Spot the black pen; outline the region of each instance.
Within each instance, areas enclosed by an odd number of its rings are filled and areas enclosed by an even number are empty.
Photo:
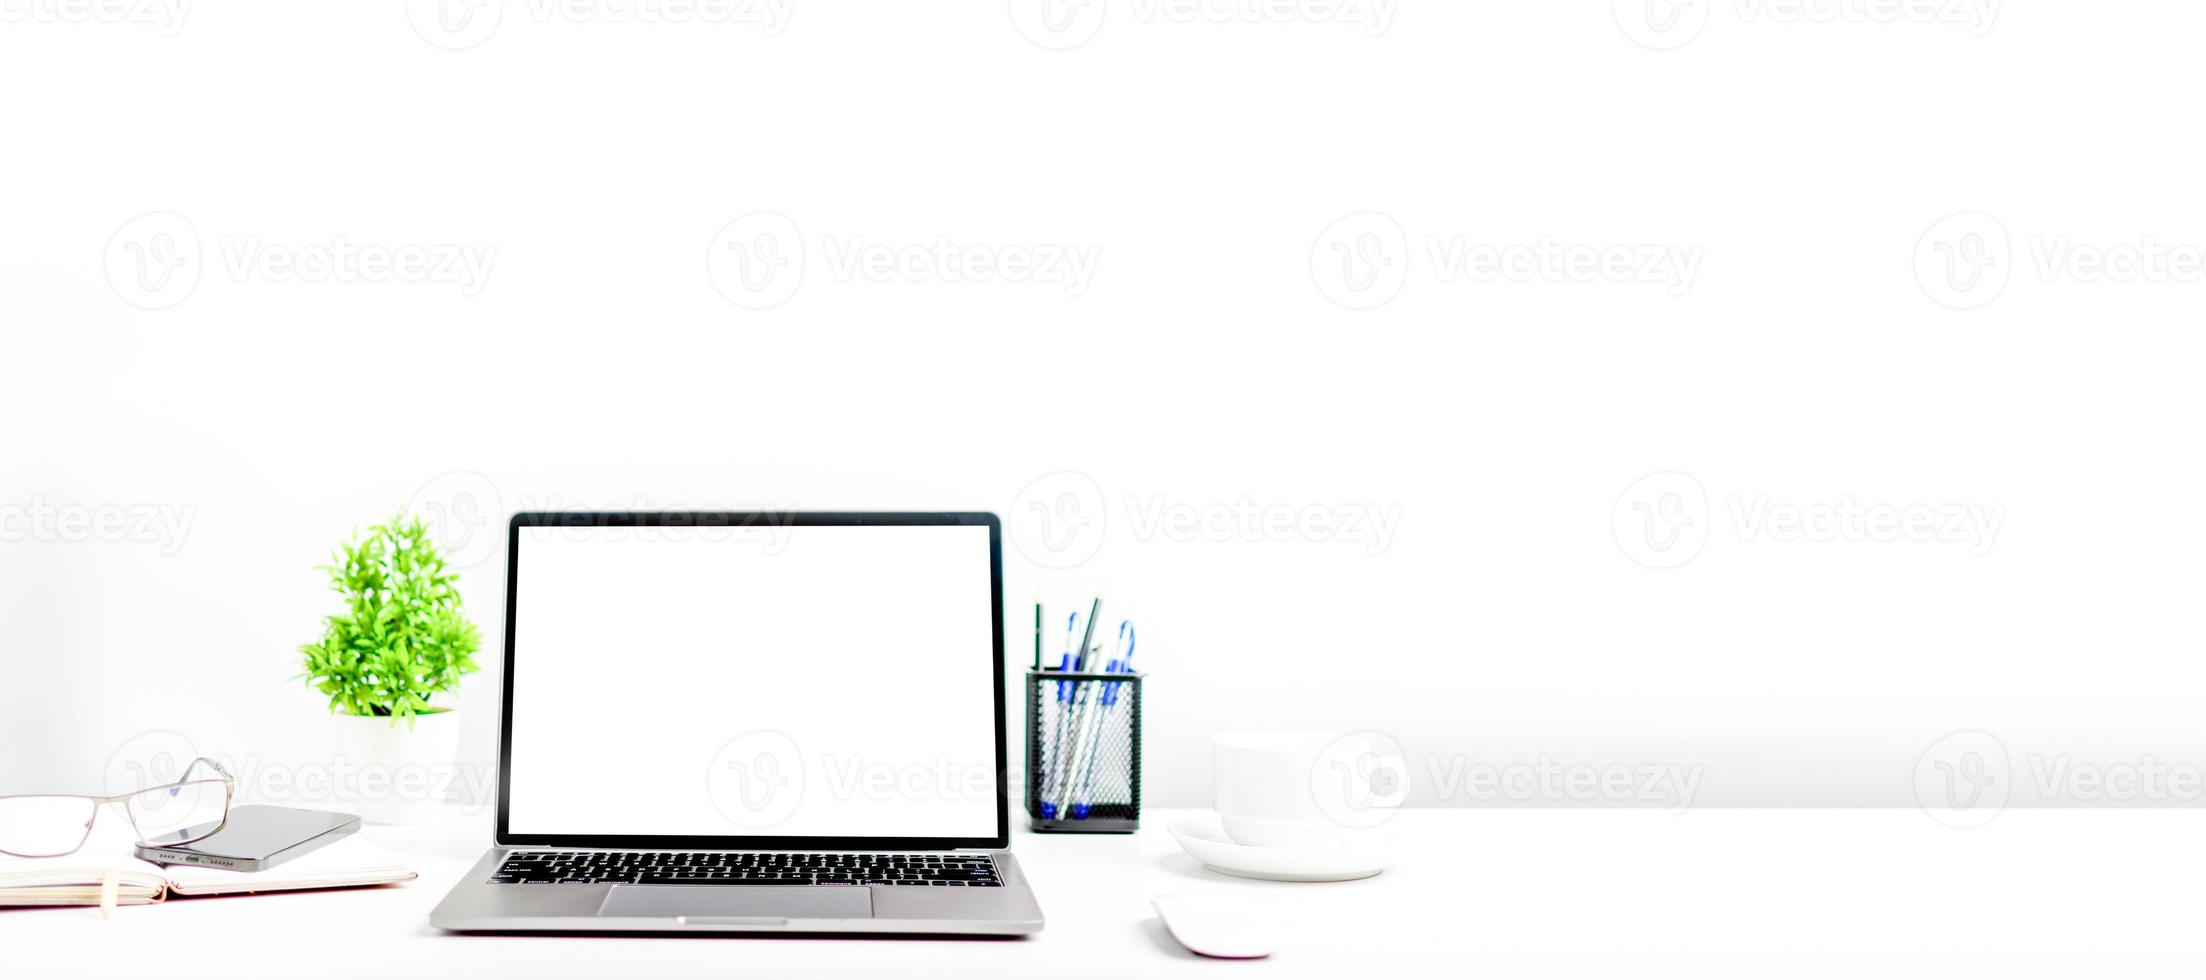
[[[1095,624],[1100,614],[1100,586],[1097,594],[1093,601],[1084,636],[1078,650],[1074,668],[1076,672],[1086,672],[1089,660],[1089,650],[1094,636]]]

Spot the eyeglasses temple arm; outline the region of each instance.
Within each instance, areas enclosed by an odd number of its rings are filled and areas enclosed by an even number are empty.
[[[180,783],[189,781],[192,773],[197,767],[203,764],[217,773],[225,780],[234,782],[234,776],[214,759],[207,757],[197,757],[189,764],[177,782]]]

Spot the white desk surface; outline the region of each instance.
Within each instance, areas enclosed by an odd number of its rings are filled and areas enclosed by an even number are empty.
[[[87,909],[0,910],[0,972],[10,976],[214,977],[349,976],[404,980],[438,977],[1123,977],[1169,975],[1293,976],[1523,974],[2046,974],[2189,973],[2206,970],[2197,941],[2206,868],[2206,813],[2180,810],[2014,810],[1977,829],[1952,830],[1913,810],[1704,810],[1700,811],[1407,810],[1394,821],[1402,852],[1394,868],[1371,880],[1328,884],[1257,883],[1211,873],[1181,853],[1164,828],[1178,813],[1152,810],[1134,837],[1018,836],[1014,843],[1049,920],[1045,933],[1012,941],[451,936],[430,928],[426,915],[489,840],[485,817],[363,832],[414,865],[419,881],[384,889],[187,900],[117,910],[112,922]],[[1151,915],[1149,895],[1196,887],[1239,890],[1279,904],[1297,925],[1287,946],[1268,961],[1199,960],[1176,945]]]

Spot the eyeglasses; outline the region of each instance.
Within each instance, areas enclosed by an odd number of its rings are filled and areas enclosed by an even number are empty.
[[[235,779],[219,764],[203,756],[192,761],[178,781],[117,795],[26,794],[0,797],[0,853],[23,858],[59,857],[75,853],[88,840],[102,804],[120,804],[141,846],[169,846],[192,843],[212,835],[226,824]],[[220,777],[193,776],[202,766]]]

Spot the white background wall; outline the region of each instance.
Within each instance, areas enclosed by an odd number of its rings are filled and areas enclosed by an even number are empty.
[[[1649,32],[1637,3],[1401,3],[1382,29],[1333,17],[1183,22],[1151,3],[1092,0],[1064,35],[1033,27],[1026,4],[797,3],[784,24],[613,22],[626,7],[489,0],[494,32],[442,34],[416,5],[197,2],[165,26],[10,3],[0,42],[0,464],[0,773],[11,787],[87,783],[112,757],[179,734],[204,751],[293,765],[329,756],[330,721],[292,674],[332,600],[314,567],[352,529],[405,504],[463,518],[529,507],[995,508],[1014,522],[1006,574],[1015,661],[1038,590],[1063,609],[1106,579],[1111,608],[1137,616],[1151,681],[1148,770],[1152,803],[1205,800],[1209,732],[1255,725],[1381,730],[1411,751],[1415,799],[1441,804],[1588,803],[1581,793],[1481,794],[1447,774],[1532,766],[1694,768],[1696,805],[1914,805],[1918,777],[1955,750],[2001,762],[2019,802],[2153,802],[2143,790],[2095,794],[2058,774],[2202,766],[2200,361],[2206,210],[2195,107],[2200,4],[1999,2],[1988,25],[1799,17],[1786,6],[1703,2],[1669,33]],[[930,269],[877,281],[833,261],[852,236],[897,247],[947,242],[1000,260],[1031,244],[1095,251],[1087,282],[949,282]],[[1449,281],[1433,256],[1537,245],[1698,256],[1692,277]],[[358,281],[234,266],[337,243],[392,250],[462,247],[488,259],[488,280]],[[1996,532],[1945,540],[1807,540],[1757,516],[1847,503],[1997,518]],[[1385,546],[1334,532],[1171,534],[1150,515],[1241,509],[1398,515]],[[753,212],[734,244],[792,228],[803,276],[744,293],[722,230]],[[468,599],[496,648],[503,561],[456,519]],[[2150,243],[2178,247],[2166,282],[2040,259]],[[38,508],[189,521],[181,533],[31,526]],[[496,674],[464,689],[470,758],[493,756]],[[1650,550],[1641,505],[1692,520],[1669,550]],[[165,290],[135,286],[141,254],[185,261]],[[1032,506],[1071,493],[1078,521],[1044,528]]]

